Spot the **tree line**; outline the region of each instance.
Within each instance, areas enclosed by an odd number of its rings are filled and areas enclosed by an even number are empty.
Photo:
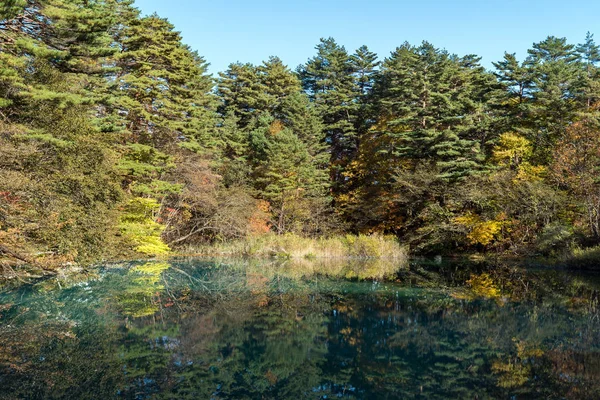
[[[6,261],[20,258],[43,264],[93,261],[137,254],[158,255],[178,246],[234,239],[271,232],[316,237],[345,233],[394,234],[416,253],[491,251],[504,253],[555,255],[600,243],[600,119],[600,50],[590,33],[579,46],[553,35],[533,45],[524,61],[509,52],[488,72],[475,55],[456,56],[427,42],[417,45],[403,43],[382,60],[364,45],[352,53],[332,38],[320,39],[313,57],[293,71],[275,56],[258,65],[234,63],[216,77],[208,75],[206,60],[185,44],[173,25],[157,15],[143,16],[130,0],[7,0],[0,7],[0,251]]]

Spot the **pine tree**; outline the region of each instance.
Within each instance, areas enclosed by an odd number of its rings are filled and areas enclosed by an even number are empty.
[[[268,98],[265,110],[277,118],[281,118],[283,113],[281,109],[281,104],[290,96],[299,92],[301,88],[299,80],[282,62],[278,57],[271,57],[257,68],[264,91]]]
[[[222,116],[232,111],[238,119],[240,128],[245,129],[251,122],[255,118],[266,109],[269,102],[269,96],[265,93],[265,89],[257,69],[254,65],[248,63],[246,64],[236,63],[230,65],[228,69],[224,72],[219,74],[220,76],[217,87],[217,93],[221,97],[223,104],[220,110]]]
[[[587,109],[588,112],[592,111],[592,108],[597,105],[600,100],[600,46],[596,45],[592,35],[589,31],[586,35],[585,42],[577,46],[576,50],[579,55],[585,71],[581,76],[580,90],[579,94],[580,100]]]
[[[302,230],[304,225],[314,216],[310,209],[314,207],[314,201],[321,201],[325,199],[328,179],[325,169],[321,169],[309,152],[307,145],[289,128],[284,127],[279,121],[270,116],[265,114],[258,120],[258,124],[251,134],[251,145],[255,164],[253,175],[255,186],[260,197],[266,200],[270,203],[273,216],[272,224],[278,233]]]
[[[440,188],[452,188],[474,175],[480,174],[486,167],[484,149],[494,137],[494,117],[487,103],[497,87],[496,79],[479,65],[479,58],[470,55],[462,57],[451,55],[425,42],[418,48],[407,43],[399,47],[383,63],[371,97],[376,103],[377,121],[362,134],[358,152],[345,174],[349,191],[337,197],[336,203],[346,218],[354,222],[356,229],[365,232],[380,231],[399,232],[409,226],[416,228],[425,223],[419,215],[434,207],[441,211],[446,200]]]
[[[362,96],[365,96],[371,92],[377,75],[377,68],[381,63],[377,61],[378,55],[370,51],[367,46],[361,46],[350,58],[351,63],[355,72],[357,85]]]
[[[11,2],[6,5],[3,12],[12,17],[0,21],[0,43],[4,49],[0,56],[6,68],[0,69],[0,82],[6,85],[4,93],[0,93],[0,106],[7,106],[15,101],[40,100],[47,103],[51,101],[58,107],[95,101],[99,88],[106,84],[101,78],[107,68],[105,59],[115,53],[108,30],[114,22],[114,3],[110,0],[94,2],[86,7],[80,7],[81,2],[76,0],[49,0],[47,1]],[[56,86],[52,91],[47,83],[53,81],[59,73],[69,74],[62,77],[63,85]],[[11,110],[3,110],[5,115]],[[19,106],[23,116],[23,107]]]
[[[226,165],[238,164],[243,161],[253,170],[265,160],[270,135],[264,133],[269,130],[280,130],[289,129],[289,132],[303,142],[315,164],[322,168],[326,163],[324,157],[326,156],[323,135],[323,127],[316,109],[301,91],[299,80],[277,57],[272,57],[257,68],[249,64],[232,64],[227,73],[221,75],[218,90],[223,100],[222,112],[226,112],[221,132],[226,144],[224,155],[227,160]],[[224,172],[230,178],[231,172]]]
[[[210,138],[207,132],[214,123],[214,113],[210,110],[213,105],[210,93],[212,86],[212,81],[206,73],[207,64],[202,58],[181,43],[181,36],[168,21],[157,16],[154,15],[131,21],[121,34],[121,49],[117,63],[118,70],[113,83],[112,92],[118,94],[115,106],[118,113],[124,116],[125,128],[132,138],[133,142],[149,144],[158,148],[167,148],[180,142],[199,141],[205,144]]]
[[[139,18],[139,14],[127,0],[119,10],[123,23],[112,32],[120,51],[116,58],[113,75],[109,77],[110,87],[105,105],[120,139],[119,151],[121,155],[118,166],[124,187],[131,196],[121,220],[121,229],[125,238],[135,244],[136,251],[152,255],[170,250],[163,240],[174,236],[180,227],[188,227],[189,218],[184,217],[198,214],[194,207],[203,207],[205,203],[195,201],[189,191],[205,178],[207,187],[213,187],[214,174],[210,169],[219,163],[214,162],[223,146],[222,138],[218,135],[216,106],[218,101],[212,93],[213,80],[207,73],[207,62],[182,42],[181,37],[170,22],[156,15]],[[149,211],[138,217],[131,210],[137,204],[147,204]],[[215,191],[205,190],[213,196],[210,201],[215,201]],[[189,178],[196,173],[198,179]],[[165,220],[169,228],[165,231]]]
[[[333,38],[322,39],[316,47],[317,55],[309,60],[305,65],[300,67],[298,71],[304,89],[317,106],[324,123],[326,141],[329,145],[331,158],[331,175],[335,192],[341,190],[344,184],[343,171],[352,158],[357,148],[357,134],[355,126],[359,106],[357,100],[361,94],[360,89],[354,78],[355,69],[350,56],[344,47],[337,44]]]
[[[27,0],[5,0],[0,7],[0,20],[5,21],[10,21],[16,16],[22,13],[27,4]],[[4,26],[3,29],[7,29]]]
[[[581,65],[574,46],[567,43],[565,38],[558,38],[550,36],[543,41],[534,44],[532,49],[528,50],[529,55],[524,63],[532,71],[533,79],[532,98],[528,118],[532,121],[531,126],[526,133],[534,146],[534,152],[539,163],[549,163],[550,151],[558,139],[564,135],[566,128],[576,115],[578,87],[580,83]]]
[[[499,130],[504,132],[515,131],[525,133],[530,129],[533,122],[529,117],[532,104],[534,81],[534,75],[532,70],[524,63],[519,63],[514,53],[513,54],[505,53],[503,61],[492,63],[496,69],[494,73],[497,79],[503,86],[494,92],[493,105],[500,114]]]
[[[108,253],[107,244],[114,241],[117,222],[116,208],[122,196],[115,167],[116,156],[96,129],[95,119],[98,115],[96,104],[106,85],[103,77],[114,51],[108,31],[115,22],[113,1],[96,1],[82,7],[84,2],[72,0],[9,2],[10,10],[3,7],[0,25],[0,56],[2,63],[0,70],[0,110],[2,114],[0,148],[3,159],[15,161],[0,168],[8,192],[19,194],[17,207],[29,209],[27,215],[15,212],[9,221],[2,224],[0,236],[11,243],[10,231],[22,238],[20,245],[48,252],[47,263],[72,259],[90,261]]]
[[[368,46],[361,46],[351,57],[351,61],[355,74],[355,81],[359,91],[359,95],[357,99],[358,106],[357,115],[354,125],[357,134],[356,143],[357,150],[360,146],[362,141],[362,137],[367,131],[376,121],[376,111],[373,102],[373,88],[378,77],[380,62],[377,61],[378,55],[368,50]]]
[[[593,38],[594,35],[589,32],[587,32],[584,44],[579,44],[576,48],[576,50],[584,64],[588,67],[594,66],[600,63],[600,46],[596,45],[596,44]]]
[[[239,124],[239,120],[235,115],[233,110],[223,117],[222,122],[219,127],[219,135],[222,140],[222,148],[219,161],[221,165],[217,168],[223,179],[223,183],[226,187],[245,186],[251,186],[250,177],[251,168],[248,161],[249,151],[249,135],[247,131],[240,129]]]
[[[220,113],[224,115],[232,111],[239,119],[239,127],[243,129],[247,128],[253,119],[258,118],[262,113],[267,112],[277,118],[281,118],[281,104],[289,96],[300,91],[300,83],[298,79],[278,57],[271,57],[257,67],[251,64],[231,64],[226,72],[222,73],[217,87],[218,93],[224,102]]]
[[[479,125],[487,95],[492,89],[492,80],[478,64],[478,59],[470,57],[459,58],[437,49],[428,43],[423,43],[419,48],[406,44],[397,49],[390,58],[384,61],[381,82],[377,90],[381,105],[384,135],[389,135],[388,147],[378,150],[393,156],[411,162],[413,167],[422,162],[427,162],[439,170],[439,177],[446,179],[456,179],[475,173],[481,169],[482,156],[481,145],[487,138],[484,125]]]
[[[327,153],[327,146],[323,129],[323,125],[318,111],[313,102],[312,104],[305,93],[296,92],[285,99],[281,105],[281,120],[284,126],[292,130],[299,139],[303,141],[306,145],[310,155],[315,158],[318,165],[325,166],[329,163],[329,157]]]

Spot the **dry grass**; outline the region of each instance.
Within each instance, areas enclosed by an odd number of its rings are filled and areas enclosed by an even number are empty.
[[[398,271],[408,266],[408,257],[406,249],[398,243],[395,237],[376,235],[350,235],[327,238],[312,239],[300,237],[296,235],[264,235],[249,238],[243,241],[228,242],[207,246],[180,249],[179,254],[184,255],[231,259],[245,258],[247,262],[241,263],[248,272],[269,276],[284,276],[290,278],[305,278],[319,275],[337,278],[356,279],[393,279]]]
[[[397,278],[398,272],[407,268],[408,264],[404,261],[381,258],[357,259],[344,258],[314,259],[301,258],[297,259],[278,259],[248,258],[242,259],[230,257],[210,258],[211,261],[222,267],[226,266],[228,271],[236,271],[241,273],[253,284],[270,282],[281,279],[289,279],[299,282],[305,279],[309,280],[320,276],[338,279],[365,280],[393,280]],[[193,257],[188,261],[193,261],[197,258]]]
[[[252,257],[263,258],[302,259],[323,259],[352,258],[359,259],[382,258],[394,260],[405,260],[407,256],[406,249],[398,243],[395,237],[378,235],[350,235],[327,238],[310,239],[291,234],[285,235],[269,235],[251,237],[241,241],[225,242],[212,245],[192,247],[180,249],[179,253],[209,256]]]

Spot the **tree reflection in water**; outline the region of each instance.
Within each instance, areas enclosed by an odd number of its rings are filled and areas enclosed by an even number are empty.
[[[228,264],[190,260],[177,262],[147,263],[108,268],[99,274],[60,282],[47,281],[3,293],[0,303],[0,398],[130,399],[161,398],[267,399],[340,398],[388,399],[399,398],[553,398],[586,399],[600,398],[600,329],[597,278],[560,271],[474,265],[414,266],[396,273],[394,281],[349,280],[317,273],[309,274],[287,265],[244,262]],[[365,271],[374,266],[327,267],[327,271]]]

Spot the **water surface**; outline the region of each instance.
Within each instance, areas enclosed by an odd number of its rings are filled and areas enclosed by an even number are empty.
[[[112,266],[99,272],[45,281],[11,290],[5,289],[0,295],[0,399],[334,399],[595,399],[600,398],[600,325],[597,277],[555,270],[449,264],[428,266],[418,265],[399,272],[393,282],[360,280],[350,267],[344,270],[348,278],[305,274],[288,265],[186,260],[169,262],[137,263]]]

